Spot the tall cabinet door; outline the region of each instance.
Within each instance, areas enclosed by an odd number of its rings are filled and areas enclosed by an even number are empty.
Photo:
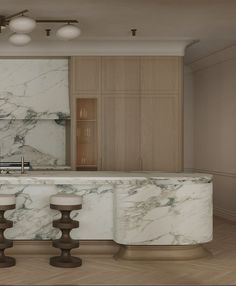
[[[105,97],[103,103],[104,110],[103,121],[103,158],[102,162],[103,170],[125,171],[140,170],[140,154],[139,135],[140,130],[139,125],[140,112],[139,111],[140,107],[138,98],[132,97],[128,98],[120,97]]]
[[[102,161],[102,170],[127,171],[140,170],[140,80],[139,57],[102,57],[102,114],[103,118],[102,127],[102,152],[103,156]]]
[[[180,57],[142,57],[141,62],[141,146],[142,170],[150,170],[174,172],[182,170],[182,77],[182,61]]]

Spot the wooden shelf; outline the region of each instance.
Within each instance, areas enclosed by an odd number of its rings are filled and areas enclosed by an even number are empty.
[[[95,119],[77,119],[77,122],[97,122],[97,120]]]
[[[77,165],[77,167],[97,167],[97,165]]]

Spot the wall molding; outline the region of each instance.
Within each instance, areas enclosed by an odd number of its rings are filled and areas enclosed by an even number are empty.
[[[222,208],[218,206],[213,206],[213,211],[214,215],[218,217],[223,218],[230,221],[236,222],[236,212]],[[207,173],[218,176],[220,176],[234,178],[236,179],[236,175],[235,173],[223,172],[213,170],[203,169],[186,168],[184,171],[188,172],[192,172]]]
[[[232,45],[232,46],[227,47],[204,57],[194,61],[191,63],[187,64],[187,66],[191,67],[193,72],[197,72],[201,70],[206,69],[214,65],[215,65],[234,59],[236,59],[236,45]]]
[[[192,169],[193,172],[206,173],[207,173],[220,176],[229,177],[236,178],[236,173],[224,172],[214,170],[204,169]]]

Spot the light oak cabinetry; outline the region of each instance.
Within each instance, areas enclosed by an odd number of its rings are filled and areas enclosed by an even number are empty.
[[[182,110],[182,57],[142,57],[140,62],[141,90],[140,94],[141,100],[141,147],[142,169],[147,170],[176,171],[181,171],[182,169]]]
[[[85,98],[80,98],[76,100],[77,110],[76,114],[77,128],[76,132],[77,134],[77,164],[76,166],[78,170],[97,170],[97,111],[97,99]]]
[[[72,79],[71,90],[72,94],[77,95],[78,97],[82,96],[87,95],[87,97],[91,97],[94,94],[99,94],[100,92],[100,57],[87,57],[83,56],[85,57],[73,57],[71,63],[71,81]]]
[[[125,171],[146,170],[169,171],[182,171],[182,57],[140,57],[110,56],[108,57],[73,57],[71,67],[72,88],[71,86],[72,103],[85,98],[95,99],[97,117],[96,122],[96,136],[93,147],[93,155],[87,155],[93,158],[98,158],[94,161],[88,160],[92,165],[96,165],[98,170],[114,170]],[[77,162],[74,166],[85,162],[83,148],[72,135],[72,140],[78,143],[74,147],[74,152]],[[72,107],[76,117],[79,111]]]
[[[156,94],[154,95],[160,94],[164,95],[165,94],[179,94],[182,84],[182,57],[167,57],[161,56],[163,57],[141,57],[141,64],[140,62],[141,70],[141,90],[142,96],[149,96],[149,94]]]
[[[140,170],[140,109],[139,86],[140,82],[139,57],[102,57],[102,129],[102,170]]]
[[[140,170],[140,128],[139,124],[140,120],[140,113],[139,98],[135,97],[105,97],[103,100],[103,114],[102,137],[102,166],[103,170]]]
[[[71,117],[71,164],[73,169],[84,170],[97,170],[101,169],[100,135],[101,133],[100,129],[101,123],[100,115],[101,95],[101,75],[100,71],[101,67],[101,58],[96,56],[83,56],[81,57],[72,57],[70,61],[70,95]]]
[[[139,67],[140,63],[139,61],[139,57],[130,57],[102,57],[102,94],[106,96],[107,94],[112,95],[119,94],[124,96],[128,94],[134,94],[136,97],[139,93],[140,89],[140,72]]]

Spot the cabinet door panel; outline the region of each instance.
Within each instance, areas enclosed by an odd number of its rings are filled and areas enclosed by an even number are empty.
[[[73,57],[72,60],[72,93],[79,94],[99,94],[100,92],[100,57],[89,57],[81,56],[79,57]]]
[[[140,123],[139,124],[140,116],[140,109],[139,98],[119,97],[121,98],[113,97],[104,97],[103,100],[103,156],[102,169],[107,170],[122,171],[139,170],[140,168]]]
[[[139,57],[102,57],[102,92],[110,94],[113,93],[120,93],[123,95],[124,93],[129,94],[133,93],[137,95],[139,94],[140,83],[139,70]]]
[[[177,161],[179,148],[178,134],[179,130],[179,121],[177,116],[178,102],[175,96],[171,97],[157,97],[141,98],[141,142],[142,164],[142,170],[171,171],[178,171]]]
[[[168,94],[178,93],[181,86],[179,81],[180,77],[180,72],[182,67],[180,57],[165,57],[142,57],[141,62],[141,91],[144,96],[149,96],[149,94],[157,94],[159,93],[163,95]]]

